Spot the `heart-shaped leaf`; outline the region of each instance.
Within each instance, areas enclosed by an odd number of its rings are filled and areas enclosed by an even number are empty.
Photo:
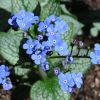
[[[70,100],[70,94],[68,93],[63,93],[63,91],[61,90],[59,85],[58,82],[57,78],[51,78],[53,79],[48,79],[44,81],[39,81],[34,84],[31,89],[31,93],[30,91],[31,95],[30,93],[31,99],[32,100]]]
[[[7,32],[9,33],[2,33],[4,32],[0,33],[0,55],[10,63],[14,65],[16,64],[19,59],[19,48],[21,41],[23,37],[23,33],[22,35],[23,32],[22,31],[18,31],[16,32],[12,30],[12,31]]]

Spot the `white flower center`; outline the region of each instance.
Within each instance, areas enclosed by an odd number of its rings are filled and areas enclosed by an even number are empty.
[[[52,35],[54,35],[54,32],[49,33]]]
[[[55,70],[56,73],[58,73],[58,70]]]
[[[66,84],[67,82],[67,80],[62,81]]]
[[[38,55],[38,58],[41,59],[41,55]]]
[[[56,40],[53,40],[53,43],[56,43]]]
[[[25,25],[26,24],[22,23],[22,26],[25,27]]]
[[[44,28],[47,28],[47,25],[44,25]]]
[[[30,48],[33,48],[33,45],[30,45]]]
[[[60,47],[60,50],[63,50],[63,47]]]

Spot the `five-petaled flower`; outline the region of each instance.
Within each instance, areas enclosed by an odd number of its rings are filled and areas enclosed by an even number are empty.
[[[38,16],[34,16],[34,14],[30,12],[23,10],[22,9],[19,13],[15,14],[10,18],[9,17],[8,23],[11,25],[15,27],[15,26],[19,26],[22,30],[27,30],[30,26],[31,28],[32,24],[34,24],[38,22],[39,20]]]
[[[60,85],[62,90],[65,92],[67,92],[67,91],[71,92],[72,88],[73,90],[74,82],[72,78],[70,73],[65,73],[67,74],[60,73],[58,76],[59,81],[59,85]]]
[[[94,52],[91,52],[90,55],[91,60],[93,64],[100,64],[100,44],[96,43],[95,45]]]
[[[7,80],[7,79],[10,74],[8,67],[9,66],[1,65],[0,66],[0,84],[2,84],[4,90],[10,90],[12,88],[12,84],[11,81]]]

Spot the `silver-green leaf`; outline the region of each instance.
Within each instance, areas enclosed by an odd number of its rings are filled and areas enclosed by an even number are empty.
[[[16,31],[18,32],[12,31],[10,31],[6,33],[1,32],[3,33],[0,33],[0,55],[10,63],[14,65],[16,64],[19,59],[19,48],[21,41],[23,37],[23,34],[22,33],[24,32],[20,31]]]
[[[24,9],[29,11],[33,12],[36,7],[38,3],[38,0],[11,0],[12,8],[13,12],[12,10],[13,13],[19,12],[19,11]]]
[[[59,16],[60,14],[60,9],[61,11],[60,6],[60,0],[48,0],[48,2],[47,3],[43,5],[44,4],[40,3],[41,4],[41,8],[40,19],[43,20],[50,15],[54,15]]]
[[[59,83],[58,85],[58,80],[55,78],[51,79],[49,79],[45,81],[39,81],[34,84],[31,89],[31,93],[30,91],[31,95],[30,93],[31,99],[32,100],[70,100],[70,94],[68,93],[63,93],[63,92],[60,88]]]
[[[14,68],[15,74],[19,76],[22,76],[27,75],[30,71],[30,69],[28,68],[22,68],[22,66],[17,66],[15,67]]]

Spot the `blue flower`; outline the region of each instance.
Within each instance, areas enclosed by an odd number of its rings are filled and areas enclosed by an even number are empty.
[[[71,74],[74,81],[77,87],[77,88],[81,88],[81,86],[83,83],[82,77],[83,77],[82,73],[81,72],[77,73],[72,72],[74,73]]]
[[[66,62],[68,63],[72,63],[73,61],[73,57],[70,55],[69,54],[66,58]]]
[[[32,54],[34,50],[35,51],[37,49],[41,48],[41,45],[38,40],[32,41],[34,40],[30,39],[29,40],[28,39],[24,45],[23,44],[23,49],[26,49],[26,53],[28,54]]]
[[[91,60],[93,64],[100,64],[100,44],[96,43],[95,45],[94,52],[91,52],[90,54]]]
[[[50,16],[45,19],[45,20],[49,22],[50,23],[52,23],[53,21],[54,25],[56,21],[60,21],[62,19],[59,17],[57,17],[53,15]]]
[[[46,21],[48,21],[49,23],[54,22],[56,21],[56,17],[53,15],[52,15],[48,17],[47,16]]]
[[[60,34],[64,34],[67,30],[68,32],[68,25],[65,21],[61,20],[62,21],[57,21],[55,22],[55,26],[56,32],[57,30]]]
[[[60,73],[58,76],[59,81],[59,85],[60,85],[62,90],[65,92],[69,91],[70,92],[69,90],[72,88],[73,88],[74,84],[74,82],[72,78],[70,73],[65,73],[67,74]]]
[[[55,51],[59,53],[61,55],[68,55],[69,51],[68,51],[66,43],[63,41],[59,41],[55,46]]]
[[[52,51],[52,46],[51,48],[52,44],[48,41],[44,42],[42,42],[42,51],[46,53],[49,51]]]
[[[12,23],[17,23],[17,24],[22,30],[26,30],[31,26],[33,25],[31,24],[37,23],[39,19],[38,16],[34,16],[34,14],[30,12],[26,12],[25,10],[21,10],[18,14],[16,14],[11,18],[8,20],[8,23],[11,25],[15,25]]]
[[[57,21],[61,20],[60,17],[55,17],[54,15],[50,15],[52,16],[47,17],[44,21],[39,23],[38,27],[38,31],[41,32],[46,32],[48,27],[52,24],[53,21],[53,24]]]
[[[45,71],[49,70],[49,63],[47,62],[45,62],[41,64],[41,69]]]
[[[52,45],[54,46],[60,42],[61,42],[62,39],[61,38],[59,34],[54,34],[53,36],[49,36],[48,38],[48,42]]]
[[[44,22],[40,22],[38,26],[38,31],[41,32],[45,32],[49,26],[50,24],[46,19]]]
[[[11,18],[8,19],[8,23],[14,27],[15,29],[16,27],[17,29],[18,25],[16,21],[16,17],[17,19],[16,15],[12,15]]]
[[[46,35],[48,36],[52,36],[56,34],[56,31],[54,25],[51,24],[47,29],[47,31]]]
[[[2,82],[2,85],[4,90],[8,90],[12,89],[13,86],[12,85],[11,81],[9,81],[6,79],[5,78]]]
[[[10,73],[8,67],[4,65],[1,65],[0,68],[0,78],[5,78],[10,75]]]
[[[43,36],[42,35],[38,35],[37,38],[40,42],[43,38]]]
[[[56,67],[55,69],[54,67],[54,73],[55,75],[59,75],[60,73],[60,68]]]
[[[46,60],[46,54],[45,53],[40,51],[36,51],[35,54],[32,54],[31,57],[33,61],[34,59],[34,63],[38,65],[45,62]]]

